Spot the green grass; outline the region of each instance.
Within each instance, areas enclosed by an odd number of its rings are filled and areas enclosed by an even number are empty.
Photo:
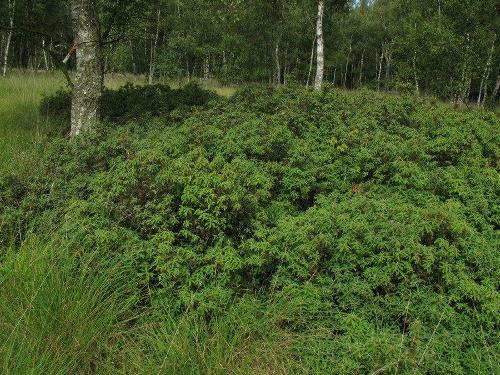
[[[38,104],[43,95],[52,93],[64,85],[63,79],[55,73],[37,74],[17,74],[13,73],[0,80],[0,171],[22,173],[36,170],[37,162],[44,140],[49,132],[56,129],[58,125],[41,115],[38,110]]]
[[[7,375],[31,374],[225,374],[229,372],[237,374],[284,374],[292,365],[289,344],[292,340],[272,323],[278,320],[275,314],[262,316],[259,304],[253,300],[243,301],[231,309],[222,318],[215,318],[209,325],[204,319],[187,314],[175,319],[166,305],[143,308],[139,307],[138,289],[133,276],[122,261],[99,253],[79,254],[78,249],[64,249],[55,244],[43,244],[33,238],[28,240],[17,250],[9,249],[0,260],[0,372]]]
[[[38,73],[13,72],[4,78],[0,78],[0,171],[21,174],[31,173],[37,169],[40,156],[43,149],[44,142],[51,133],[60,132],[64,125],[39,114],[38,106],[41,99],[44,95],[49,95],[66,86],[65,80],[62,74],[58,72]],[[129,82],[139,85],[146,83],[146,77],[128,74],[111,74],[106,76],[105,83],[106,87],[115,89]],[[219,95],[230,96],[235,92],[236,87],[219,85],[215,80],[200,80],[199,82],[204,88],[216,91]],[[179,81],[166,80],[160,82],[176,87],[180,85]]]
[[[35,240],[29,240],[17,251],[9,250],[0,264],[0,372],[4,374],[53,374],[90,373],[97,362],[108,352],[108,348],[112,341],[124,331],[136,299],[130,279],[118,260],[107,263],[97,261],[92,254],[80,258],[71,253],[50,245],[44,245]]]

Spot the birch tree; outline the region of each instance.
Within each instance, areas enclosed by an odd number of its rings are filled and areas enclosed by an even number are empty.
[[[15,0],[8,0],[9,28],[8,32],[7,33],[6,43],[4,51],[3,62],[3,68],[2,72],[3,76],[5,76],[7,71],[8,63],[9,50],[13,32],[14,24],[15,8],[16,4]]]
[[[316,76],[314,86],[314,90],[320,90],[322,85],[324,73],[324,44],[323,25],[323,21],[325,6],[324,0],[318,0],[318,11],[316,27],[316,32],[317,52],[316,59],[317,57]]]
[[[103,83],[103,64],[100,28],[95,0],[72,0],[71,9],[75,39],[74,49],[76,47],[76,71],[73,94],[71,114],[71,129],[70,136],[74,137],[80,134],[84,130],[89,128],[95,124],[99,118],[100,106],[100,98],[102,93]]]
[[[157,14],[156,31],[154,41],[153,40],[151,44],[150,57],[150,64],[148,82],[150,85],[153,84],[155,71],[155,66],[157,53],[157,49],[160,31],[160,24],[161,10],[160,5],[158,5]]]

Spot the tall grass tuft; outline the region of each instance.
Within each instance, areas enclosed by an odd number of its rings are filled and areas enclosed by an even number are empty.
[[[106,356],[114,342],[125,330],[136,303],[133,282],[119,261],[99,261],[96,254],[86,255],[79,259],[76,255],[66,251],[56,249],[50,245],[44,245],[35,240],[29,240],[17,251],[9,250],[0,262],[0,372],[4,374],[51,374],[90,373],[95,371],[99,364]]]

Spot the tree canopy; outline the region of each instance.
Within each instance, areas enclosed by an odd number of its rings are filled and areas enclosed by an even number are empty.
[[[158,78],[181,79],[196,77],[217,79],[227,83],[256,82],[278,84],[294,82],[306,84],[314,79],[310,73],[311,64],[315,63],[315,25],[317,14],[317,0],[219,0],[129,0],[125,1],[99,0],[98,5],[105,50],[105,71],[110,72],[128,72],[149,75],[151,82]],[[456,102],[476,101],[481,104],[494,99],[498,96],[500,8],[495,0],[355,0],[348,1],[330,0],[325,2],[324,34],[325,44],[325,80],[335,85],[351,89],[365,86],[376,89],[423,92]],[[7,53],[9,68],[55,69],[54,56],[64,56],[73,41],[67,0],[11,0],[15,5],[13,28],[9,27],[9,8],[5,1],[0,8],[1,36],[1,58]],[[7,35],[13,29],[11,48],[6,50]],[[47,50],[53,53],[47,57]]]

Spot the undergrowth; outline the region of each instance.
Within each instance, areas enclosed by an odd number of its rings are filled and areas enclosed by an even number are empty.
[[[35,233],[41,241],[54,241],[63,249],[73,249],[76,260],[97,252],[104,258],[116,259],[133,275],[129,295],[137,298],[130,309],[135,317],[116,339],[104,335],[96,350],[98,357],[80,357],[83,372],[92,364],[99,373],[230,373],[431,374],[496,373],[499,369],[500,200],[498,115],[484,110],[458,111],[433,101],[412,96],[387,96],[368,91],[342,92],[327,87],[318,93],[291,87],[276,89],[248,86],[229,99],[215,98],[196,108],[170,110],[168,115],[118,124],[108,122],[73,141],[55,139],[47,150],[40,173],[30,179],[7,174],[0,178],[0,242],[6,247],[23,243],[28,233]],[[117,314],[110,321],[119,326],[124,316]],[[20,255],[9,253],[3,258],[16,260]]]

